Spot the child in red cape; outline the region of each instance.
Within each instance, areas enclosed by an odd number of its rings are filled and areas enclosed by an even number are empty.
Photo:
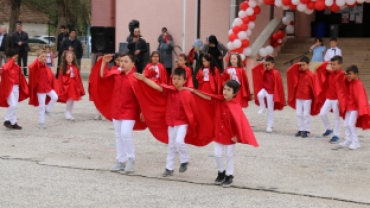
[[[248,106],[248,102],[252,100],[249,87],[249,82],[245,71],[243,67],[242,60],[242,59],[239,54],[234,53],[230,55],[228,62],[228,66],[224,71],[223,75],[222,76],[222,85],[223,85],[229,80],[236,80],[240,85],[240,90],[236,97],[236,98],[240,103],[243,108],[247,108]]]
[[[28,85],[26,80],[21,72],[20,67],[16,63],[18,59],[18,52],[13,49],[8,49],[6,53],[7,59],[8,57],[8,62],[2,66],[1,74],[0,91],[0,107],[8,107],[7,113],[5,119],[4,126],[11,129],[21,130],[23,128],[17,124],[17,119],[16,112],[18,103],[28,98],[29,96],[29,90]]]
[[[268,117],[267,127],[266,131],[270,133],[273,129],[274,110],[282,110],[286,106],[285,95],[284,89],[280,73],[274,68],[275,62],[272,56],[267,57],[265,62],[266,68],[263,67],[263,63],[259,64],[252,69],[254,90],[254,93],[257,94],[258,99],[255,99],[255,103],[261,107],[257,114],[263,114],[266,110],[266,101],[267,99]]]
[[[196,77],[197,80],[199,84],[198,85],[198,90],[199,90],[206,93],[213,94],[221,94],[221,76],[219,71],[217,67],[216,68],[217,64],[213,58],[208,53],[208,55],[202,57],[203,64],[203,68],[199,69],[198,73]]]
[[[120,62],[120,67],[116,70],[110,70],[108,74],[103,72],[108,70],[108,63],[113,59],[111,55],[106,55],[96,63],[91,73],[91,92],[93,95],[95,105],[105,118],[113,121],[116,137],[116,148],[117,152],[115,164],[111,167],[110,171],[118,171],[123,170],[126,174],[134,171],[135,161],[135,156],[133,139],[132,134],[132,130],[146,130],[146,125],[140,118],[141,112],[137,97],[133,83],[137,81],[133,76],[135,69],[135,57],[130,53],[125,53],[121,55]]]
[[[341,69],[343,62],[343,58],[340,56],[334,56],[330,62],[325,62],[318,67],[316,71],[315,79],[314,84],[315,87],[314,92],[315,99],[320,109],[320,116],[322,119],[326,128],[326,132],[322,136],[328,136],[333,133],[334,133],[330,143],[339,143],[340,123],[340,118],[338,106],[338,92],[337,85],[338,77],[344,73]],[[332,109],[333,115],[335,125],[334,132],[327,115]],[[327,69],[328,63],[331,63],[332,70]]]
[[[60,90],[61,88],[64,94],[60,94],[57,102],[66,103],[65,119],[73,121],[76,119],[72,115],[73,108],[74,104],[74,101],[78,101],[82,99],[82,97],[85,93],[81,77],[79,71],[75,54],[71,51],[65,51],[62,56],[62,62],[60,68],[60,75],[58,81]]]
[[[296,109],[296,113],[299,130],[294,136],[299,137],[305,138],[310,136],[310,126],[311,122],[310,114],[314,116],[318,114],[319,110],[314,99],[313,93],[314,89],[314,75],[309,69],[309,65],[310,61],[308,57],[305,56],[300,59],[300,62],[296,63],[292,67],[288,69],[287,74],[288,96],[288,105],[294,109]]]
[[[345,79],[343,74],[339,75],[337,87],[338,87],[338,97],[340,109],[340,114],[344,119],[345,134],[346,136],[345,141],[339,144],[340,145],[345,147],[349,147],[349,149],[354,150],[360,148],[356,127],[363,128],[361,129],[365,130],[370,128],[370,110],[369,103],[365,89],[361,81],[358,77],[358,69],[356,65],[353,65],[347,68],[346,73],[347,78]]]
[[[178,172],[186,172],[189,162],[189,157],[186,146],[186,142],[192,144],[199,146],[207,145],[210,141],[210,140],[203,141],[198,133],[199,120],[198,111],[194,98],[189,91],[183,90],[183,87],[186,81],[186,71],[182,68],[176,68],[172,75],[172,80],[173,86],[163,85],[158,85],[141,74],[135,73],[134,75],[137,79],[142,81],[147,85],[157,91],[162,92],[162,97],[158,92],[154,93],[146,89],[140,89],[144,93],[151,93],[138,96],[140,104],[143,110],[143,115],[150,130],[157,139],[165,143],[168,143],[168,151],[166,168],[162,176],[165,177],[172,175],[174,171],[174,165],[177,151],[179,154],[181,164]],[[151,110],[150,111],[148,103],[156,103],[156,107]],[[154,102],[146,101],[146,99],[155,98]],[[164,135],[167,126],[168,136]],[[138,90],[144,86],[137,86]],[[144,104],[148,107],[143,107]]]
[[[38,52],[38,57],[29,67],[30,72],[29,79],[29,84],[30,96],[29,105],[38,106],[39,108],[39,123],[38,127],[42,128],[46,128],[45,123],[45,117],[44,119],[45,114],[50,116],[51,109],[58,99],[59,90],[60,90],[56,79],[50,68],[46,64],[46,52],[42,50]],[[48,105],[45,107],[46,103]]]
[[[178,67],[176,68],[182,68],[186,70],[186,78],[184,86],[187,87],[194,88],[192,77],[192,69],[189,67],[188,66],[189,62],[187,56],[184,54],[180,54],[178,58]],[[173,85],[172,80],[172,76],[171,74],[169,81],[169,85]]]
[[[213,130],[213,140],[215,143],[214,154],[218,169],[218,176],[215,181],[216,184],[223,184],[223,187],[230,187],[233,180],[234,165],[235,143],[238,142],[251,145],[258,147],[258,143],[246,117],[239,102],[237,101],[236,97],[240,86],[236,80],[230,80],[225,83],[223,90],[223,96],[208,95],[189,88],[185,88],[204,99],[211,101],[211,105],[215,106],[214,117],[215,128]],[[224,151],[226,156],[227,164],[225,173],[225,169],[222,156]]]
[[[153,51],[150,57],[149,63],[146,66],[144,70],[144,73],[146,77],[152,80],[158,84],[167,84],[168,82],[168,75],[166,69],[164,65],[160,63],[160,53],[157,51]]]

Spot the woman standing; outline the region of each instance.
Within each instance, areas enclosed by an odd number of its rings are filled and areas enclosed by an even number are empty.
[[[168,33],[166,28],[163,28],[162,30],[162,34],[159,36],[158,41],[159,43],[158,50],[160,54],[161,59],[161,63],[164,65],[169,77],[172,73],[172,51],[174,47],[172,36]]]
[[[205,44],[202,50],[206,54],[210,54],[216,61],[218,66],[217,66],[220,70],[221,74],[224,70],[223,57],[227,54],[228,50],[222,43],[218,42],[217,38],[213,35],[212,34],[209,38],[208,43]]]
[[[198,89],[198,82],[196,78],[197,74],[199,70],[202,66],[202,58],[204,54],[204,52],[199,49],[202,49],[204,44],[203,43],[201,40],[202,39],[197,39],[193,42],[192,47],[194,48],[193,59],[195,62],[195,66],[193,72],[193,78],[194,88],[197,89]]]
[[[316,68],[323,62],[324,62],[324,53],[326,49],[327,48],[323,45],[323,41],[321,37],[316,37],[315,40],[315,44],[311,46],[310,50],[314,51],[313,52],[313,55],[310,66],[310,70],[313,72],[315,72]]]

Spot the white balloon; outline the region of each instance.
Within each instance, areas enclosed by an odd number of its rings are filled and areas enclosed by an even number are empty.
[[[266,47],[266,49],[268,53],[268,55],[273,55],[274,49],[271,45],[270,45]]]
[[[347,5],[352,5],[356,3],[356,0],[346,0]]]
[[[286,14],[286,18],[287,17],[292,20],[293,20],[293,16],[290,14]]]
[[[299,5],[300,4],[300,0],[293,0],[291,1],[293,5]]]
[[[336,0],[336,4],[340,7],[344,6],[346,2],[345,0]]]
[[[365,2],[365,0],[357,0],[357,3],[361,4]]]
[[[235,25],[235,24],[233,21],[232,25],[232,29]]]
[[[282,9],[285,10],[290,10],[291,9],[290,6],[286,5],[282,5]]]
[[[247,33],[248,32],[242,31],[237,34],[237,35],[240,40],[248,39],[247,38]]]
[[[248,24],[248,28],[251,29],[255,28],[255,23],[253,22],[249,22]]]
[[[280,7],[283,5],[282,2],[282,0],[275,0],[275,6]]]
[[[280,44],[283,42],[282,39],[278,39],[277,43],[278,42]]]
[[[286,28],[286,33],[293,33],[294,31],[294,26],[292,25],[288,25]]]
[[[257,6],[257,2],[253,0],[251,0],[248,2],[249,6],[250,7],[255,8],[253,7]]]
[[[244,48],[243,53],[245,56],[250,56],[252,54],[252,50],[249,46],[248,48]]]
[[[228,33],[229,35],[229,36],[234,32],[231,30],[230,29]]]
[[[308,9],[304,12],[309,15],[313,13],[314,11],[315,10],[310,10]]]
[[[334,1],[333,3],[333,0],[325,0],[325,5],[329,7],[333,5]]]
[[[284,16],[286,17],[283,17],[282,21],[284,25],[289,25],[291,21],[291,20],[288,16]]]
[[[297,6],[297,10],[301,12],[304,12],[307,8],[308,7],[304,4],[300,4]]]
[[[241,40],[237,39],[236,38],[233,42],[234,49],[235,47],[236,49],[241,47],[242,45],[242,44]]]
[[[228,42],[227,46],[229,50],[233,50],[234,48],[234,46],[232,42]]]
[[[250,7],[246,10],[246,13],[248,16],[252,16],[254,13],[254,9]]]
[[[245,56],[244,54],[240,54],[240,56],[242,60],[243,61],[244,61],[246,57]]]
[[[239,10],[238,16],[239,18],[243,18],[247,16],[246,12],[242,10],[240,12]]]
[[[242,25],[243,24],[243,20],[240,18],[236,18],[234,21],[235,25],[238,26]]]
[[[251,28],[250,30],[249,28],[246,32],[248,37],[251,36],[252,32]]]
[[[268,54],[267,50],[265,48],[261,48],[259,52],[260,56],[262,57],[266,57]]]

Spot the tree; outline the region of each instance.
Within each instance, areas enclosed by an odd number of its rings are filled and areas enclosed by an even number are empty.
[[[19,19],[20,9],[21,0],[11,0],[11,13],[9,29],[8,33],[11,34],[16,31],[16,23],[17,23]]]

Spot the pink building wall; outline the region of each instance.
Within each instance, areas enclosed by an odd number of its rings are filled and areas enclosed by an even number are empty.
[[[111,18],[115,15],[111,13],[112,1],[113,0],[107,0],[103,1],[99,0],[91,0],[91,7],[92,13],[91,22],[92,26],[113,26],[115,25],[111,25]]]

